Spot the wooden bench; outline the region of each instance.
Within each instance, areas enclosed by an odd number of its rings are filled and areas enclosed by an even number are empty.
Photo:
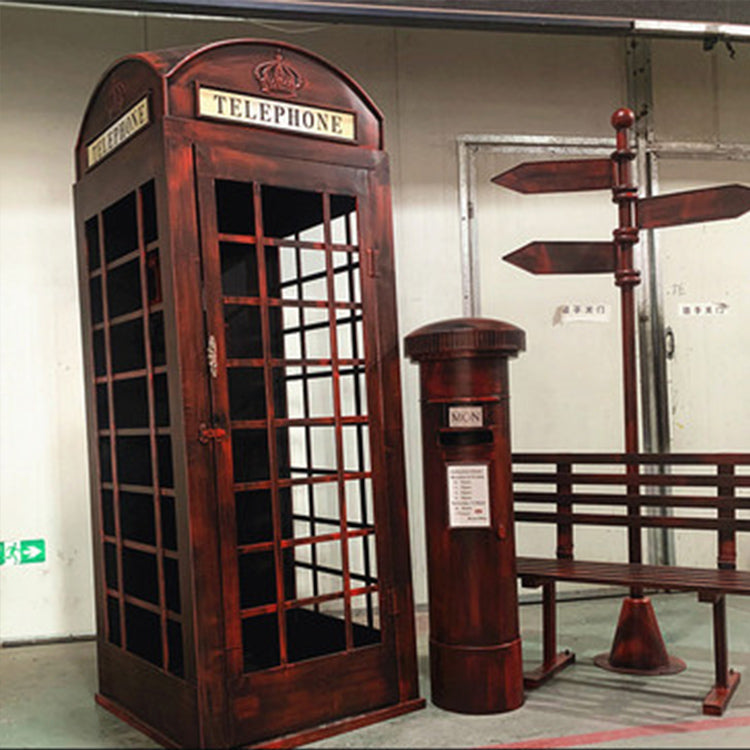
[[[517,556],[517,574],[525,587],[542,587],[543,619],[543,658],[541,666],[525,674],[525,685],[532,689],[575,660],[570,651],[558,652],[556,642],[556,604],[555,585],[557,581],[630,587],[631,596],[642,596],[645,590],[697,592],[699,601],[713,604],[715,683],[703,702],[703,713],[717,715],[723,713],[741,677],[728,666],[725,596],[729,594],[750,595],[750,572],[736,570],[738,532],[750,532],[750,517],[738,518],[737,511],[750,509],[750,454],[524,454],[513,454],[514,510],[516,522],[555,524],[557,547],[554,558]],[[717,568],[702,568],[642,563],[642,531],[647,528],[704,530],[717,533]],[[588,525],[626,528],[628,541],[627,562],[608,562],[574,559],[574,527]],[[683,509],[713,509],[712,517],[691,515]]]

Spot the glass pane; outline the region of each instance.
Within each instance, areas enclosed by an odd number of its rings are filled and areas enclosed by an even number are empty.
[[[130,379],[114,381],[113,392],[115,423],[117,428],[149,427],[149,410],[146,378],[134,378]]]
[[[372,501],[372,480],[369,478],[357,480],[350,480],[345,483],[347,514],[347,521],[353,525],[362,526],[370,525],[374,523],[374,519]]]
[[[108,263],[132,251],[136,250],[138,246],[135,193],[130,193],[119,201],[103,211],[105,256]]]
[[[226,305],[224,310],[226,325],[226,346],[228,358],[263,358],[263,353],[261,318],[260,308],[253,306]]]
[[[163,313],[157,312],[150,315],[149,321],[152,365],[156,367],[165,365],[166,361]]]
[[[137,319],[111,326],[110,333],[112,368],[113,372],[117,373],[145,369],[145,353],[143,323],[140,319]]]
[[[168,383],[166,374],[156,375],[153,380],[154,390],[154,398],[155,422],[156,426],[168,426],[170,422],[168,390]]]
[[[360,367],[354,368],[345,368],[340,371],[340,381],[341,411],[344,416],[367,416],[367,400],[365,382],[364,368]]]
[[[242,634],[244,665],[244,671],[247,672],[270,668],[280,664],[278,622],[275,614],[267,614],[245,619],[242,623]]]
[[[109,270],[107,276],[108,311],[110,319],[142,309],[142,295],[140,279],[140,261],[136,259],[125,264]]]
[[[337,317],[337,335],[338,355],[340,359],[361,359],[365,357],[363,327],[361,314],[356,311],[341,311]]]
[[[276,577],[273,552],[259,552],[240,555],[238,561],[240,596],[240,608],[245,609],[276,602]]]
[[[222,289],[224,295],[231,296],[242,296],[257,297],[260,293],[256,249],[254,245],[236,243],[221,242],[220,249]]]
[[[127,492],[120,492],[120,512],[121,532],[122,538],[153,545],[156,541],[156,530],[153,499],[151,495]]]
[[[234,468],[234,482],[247,482],[268,479],[270,474],[267,435],[266,430],[232,430],[232,448]]]
[[[94,370],[96,376],[102,376],[106,375],[106,354],[104,332],[101,330],[97,330],[93,332],[93,348]]]
[[[269,186],[262,186],[261,192],[262,202],[262,216],[263,232],[266,237],[282,238],[315,228],[323,222],[323,213],[322,196],[317,193],[289,188],[284,188]],[[318,241],[322,241],[322,231]]]
[[[154,181],[152,180],[142,185],[141,190],[143,217],[143,230],[145,243],[150,243],[158,239],[155,187]]]
[[[169,672],[180,677],[184,677],[184,662],[183,653],[182,630],[180,623],[168,619],[167,626],[169,664]]]
[[[375,537],[370,533],[369,535],[350,538],[348,542],[349,546],[349,565],[352,589],[377,583],[377,563],[375,553]]]
[[[166,605],[169,610],[176,613],[180,613],[181,609],[178,562],[174,559],[165,557],[163,560]]]
[[[153,604],[159,604],[159,599],[157,565],[156,555],[125,547],[122,551],[123,577],[123,588],[125,593]]]
[[[110,439],[106,437],[101,437],[99,440],[99,453],[100,475],[100,482],[112,482],[112,467],[111,458]]]
[[[116,598],[107,596],[107,619],[109,634],[109,642],[121,647],[121,633],[119,611],[119,603]]]
[[[177,548],[177,532],[176,527],[175,504],[174,498],[168,496],[162,495],[160,500],[161,510],[162,540],[164,548],[175,551]]]
[[[97,270],[100,266],[99,235],[99,231],[98,216],[93,216],[85,222],[85,231],[88,260],[88,267],[90,271]]]
[[[331,214],[332,218],[331,225],[331,242],[338,244],[351,244],[356,245],[358,241],[356,206],[356,199],[350,196],[338,195],[330,195]]]
[[[146,260],[146,269],[147,297],[149,304],[154,305],[160,303],[163,298],[161,282],[161,268],[158,248],[147,253]]]
[[[92,324],[95,325],[103,321],[103,305],[102,294],[101,277],[97,276],[90,280],[89,284],[90,298]]]
[[[360,596],[352,597],[353,642],[355,647],[361,647],[379,643],[381,639],[379,609],[377,605],[377,593]]]
[[[237,536],[237,543],[241,545],[272,541],[273,537],[273,518],[271,500],[271,494],[269,490],[250,492],[235,492]]]
[[[148,437],[119,436],[116,441],[117,470],[119,483],[149,486],[153,483],[150,442]]]
[[[161,435],[156,438],[157,444],[158,472],[160,486],[163,488],[170,488],[174,486],[172,453],[171,446],[171,438],[168,436]]]
[[[101,490],[102,523],[104,534],[108,536],[115,536],[115,518],[113,494],[111,490]]]
[[[334,271],[334,299],[339,302],[356,303],[361,303],[361,294],[359,276],[359,255],[347,252],[332,252]]]
[[[160,667],[162,666],[161,632],[160,619],[158,615],[134,605],[125,603],[125,614],[127,645],[127,650]]]
[[[217,180],[215,184],[215,193],[216,199],[218,231],[222,233],[250,235],[254,234],[255,226],[252,183],[248,183],[225,180]]]
[[[230,420],[266,419],[266,400],[264,374],[263,368],[238,368],[232,367],[227,370],[230,415]]]
[[[118,589],[117,550],[115,544],[105,543],[104,548],[105,576],[106,584],[109,589]]]
[[[286,617],[289,661],[294,662],[343,651],[346,647],[345,623],[341,615],[330,614],[305,608],[289,610]],[[327,606],[332,609],[336,607],[343,610],[343,602],[328,602]]]
[[[100,430],[109,429],[109,413],[107,384],[101,384],[96,386],[97,412],[97,425]]]
[[[342,429],[342,437],[344,453],[344,471],[361,472],[370,471],[369,429],[367,425],[345,425]]]

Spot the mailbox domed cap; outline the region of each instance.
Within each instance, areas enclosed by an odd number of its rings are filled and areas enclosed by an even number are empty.
[[[525,331],[511,324],[498,320],[486,318],[454,318],[430,324],[413,331],[405,339],[405,353],[411,359],[417,361],[424,359],[451,359],[459,357],[487,356],[489,355],[514,356],[525,349]]]

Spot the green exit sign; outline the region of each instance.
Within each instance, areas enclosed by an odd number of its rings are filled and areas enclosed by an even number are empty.
[[[21,565],[46,562],[46,544],[44,539],[36,539],[34,540],[24,540],[0,542],[0,566],[5,565]]]

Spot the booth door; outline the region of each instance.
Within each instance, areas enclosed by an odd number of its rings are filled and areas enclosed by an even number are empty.
[[[377,219],[368,201],[369,170],[213,150],[197,155],[198,183],[205,293],[207,350],[213,419],[205,437],[214,444],[222,566],[229,699],[234,705],[234,739],[240,743],[246,735],[265,736],[398,702],[398,682],[391,619],[381,615],[380,599],[390,588],[377,569],[388,567],[382,499],[388,492],[373,466],[384,466],[377,415],[381,413],[379,383],[367,381],[377,344],[372,280],[363,268],[369,235]]]

